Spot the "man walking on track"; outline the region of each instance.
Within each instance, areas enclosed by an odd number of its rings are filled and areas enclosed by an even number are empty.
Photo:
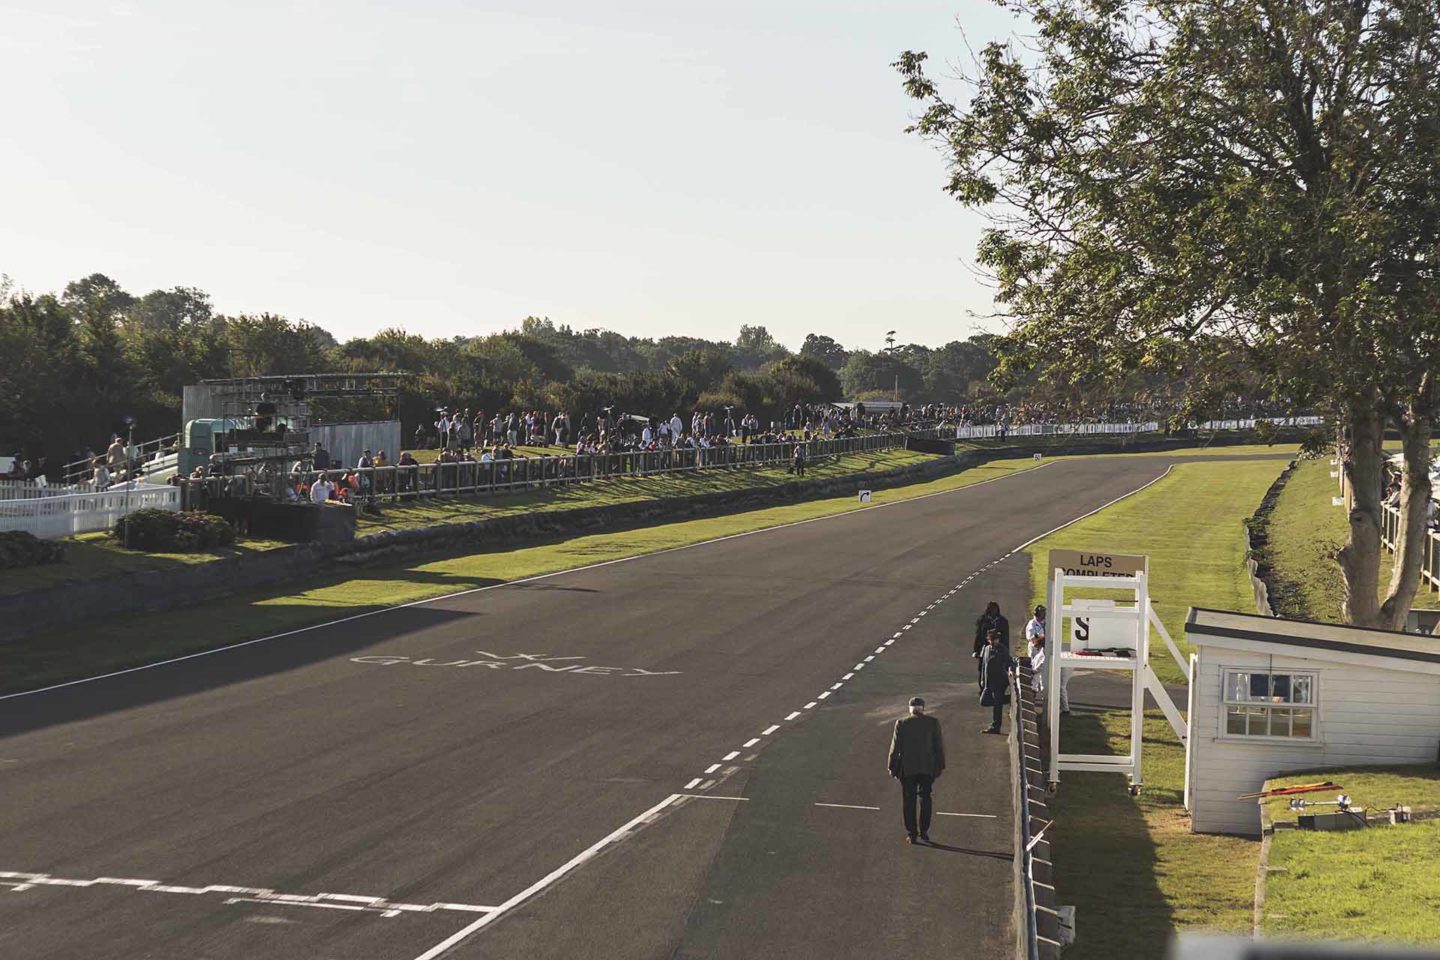
[[[972,657],[977,658],[977,678],[979,686],[983,689],[985,685],[984,667],[979,661],[988,645],[988,633],[993,630],[998,630],[1006,649],[1009,649],[1010,637],[1008,620],[1001,614],[998,602],[992,600],[987,604],[984,614],[977,620]]]
[[[933,815],[932,792],[933,782],[943,773],[945,762],[943,742],[939,720],[924,714],[924,700],[917,696],[909,701],[910,715],[896,721],[888,758],[888,768],[891,776],[900,780],[902,787],[903,815],[907,843],[930,842],[928,831]],[[917,801],[919,806],[917,823]]]

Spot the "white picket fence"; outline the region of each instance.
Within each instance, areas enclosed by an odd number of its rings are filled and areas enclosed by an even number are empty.
[[[180,510],[180,492],[178,488],[137,483],[134,489],[112,488],[106,491],[0,500],[0,531],[24,531],[41,538],[55,538],[111,529],[118,520],[129,513],[142,508],[152,508],[173,511]]]

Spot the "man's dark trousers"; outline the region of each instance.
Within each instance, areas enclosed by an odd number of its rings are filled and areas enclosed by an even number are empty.
[[[902,778],[903,802],[903,815],[906,833],[913,838],[918,834],[928,834],[933,814],[932,789],[934,777],[927,774],[916,774]],[[919,827],[917,832],[917,821],[916,810],[917,798],[919,807]]]
[[[1003,702],[1004,693],[997,693],[995,697],[995,702],[992,706],[993,716],[991,728],[995,730],[1001,729],[1004,703]]]

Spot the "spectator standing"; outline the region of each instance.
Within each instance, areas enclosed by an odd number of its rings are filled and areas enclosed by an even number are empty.
[[[909,700],[910,715],[895,722],[887,763],[889,774],[902,784],[902,811],[907,843],[930,842],[928,831],[933,815],[932,789],[934,781],[943,773],[945,762],[942,732],[938,720],[924,713],[925,701],[917,696]]]
[[[311,485],[311,500],[317,504],[324,504],[335,495],[335,486],[322,471]]]
[[[1001,732],[1003,709],[1010,699],[1009,690],[1016,673],[1016,664],[998,629],[991,629],[987,636],[987,646],[981,658],[982,690],[980,705],[992,707],[992,723],[981,732],[996,734]]]
[[[1044,693],[1044,676],[1040,671],[1044,664],[1047,633],[1047,612],[1044,605],[1035,607],[1033,616],[1026,624],[1025,635],[1030,644],[1032,653],[1032,666],[1036,673],[1036,688]],[[1069,713],[1068,685],[1071,671],[1062,667],[1058,693],[1060,700],[1060,713]],[[1034,652],[1037,644],[1040,651],[1039,666],[1035,666]]]
[[[979,662],[988,643],[988,635],[991,630],[998,630],[1007,649],[1009,645],[1009,628],[1008,621],[1001,613],[998,602],[991,600],[987,605],[985,611],[977,621],[972,655],[977,661],[977,680],[982,689],[984,685],[983,665]]]
[[[455,428],[459,445],[462,450],[468,450],[471,444],[473,435],[471,423],[467,412],[463,412],[456,422],[459,425]]]
[[[311,452],[311,456],[313,469],[320,471],[324,471],[329,469],[331,465],[330,453],[317,440]]]

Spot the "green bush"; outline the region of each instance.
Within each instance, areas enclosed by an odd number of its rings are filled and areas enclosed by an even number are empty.
[[[15,531],[0,532],[0,569],[10,569],[62,562],[64,549],[63,543],[59,541],[44,540],[25,532]]]
[[[154,509],[142,509],[134,512],[119,521],[112,532],[114,538],[132,549],[154,552],[190,552],[230,545],[235,542],[234,530],[223,518],[199,511],[172,512]]]

